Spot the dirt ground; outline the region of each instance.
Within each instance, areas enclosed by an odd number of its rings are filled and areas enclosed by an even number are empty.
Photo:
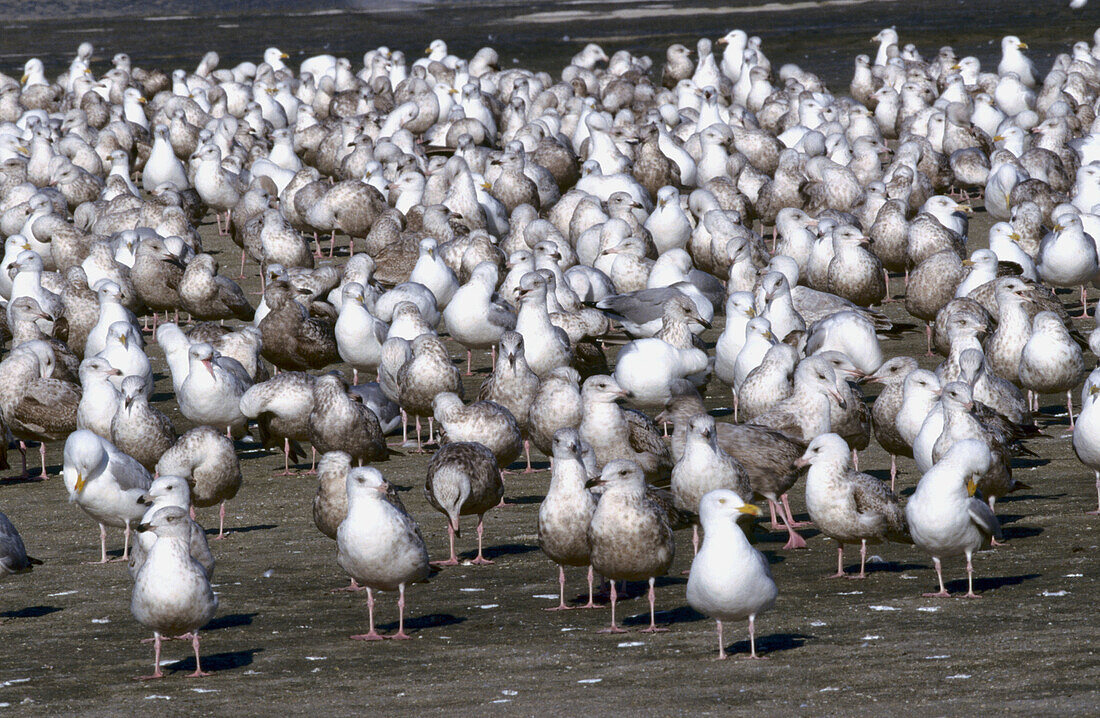
[[[825,580],[835,567],[835,546],[808,528],[809,550],[783,551],[784,535],[764,532],[758,546],[770,558],[780,593],[774,609],[758,619],[758,647],[769,661],[736,661],[748,649],[746,625],[727,625],[726,640],[735,660],[716,662],[715,625],[686,606],[684,569],[690,564],[690,533],[680,532],[673,570],[657,584],[658,621],[672,630],[658,634],[600,635],[608,610],[543,612],[556,602],[556,567],[536,548],[537,509],[548,483],[549,472],[510,476],[506,486],[511,506],[491,511],[486,521],[486,552],[495,565],[449,567],[408,591],[410,641],[363,644],[347,638],[366,629],[366,595],[328,592],[348,580],[335,562],[335,545],[313,526],[310,506],[317,486],[314,476],[274,477],[283,458],[239,443],[245,481],[227,516],[230,536],[214,543],[219,614],[203,633],[203,667],[214,675],[194,680],[190,645],[165,643],[165,679],[148,683],[133,680],[150,669],[152,646],[138,642],[149,635],[128,613],[131,582],[123,564],[84,565],[98,558],[96,526],[68,500],[60,479],[61,444],[49,446],[50,479],[43,482],[2,481],[0,505],[21,531],[30,553],[46,562],[28,575],[8,576],[0,586],[0,707],[24,714],[254,714],[274,708],[288,714],[348,714],[365,708],[386,715],[450,713],[454,715],[602,715],[640,709],[652,715],[777,711],[781,715],[891,715],[918,708],[923,715],[960,715],[991,707],[1032,715],[1095,714],[1100,701],[1099,622],[1096,618],[1098,518],[1084,514],[1097,506],[1092,476],[1073,457],[1060,397],[1044,397],[1044,437],[1030,443],[1042,459],[1017,462],[1017,474],[1033,487],[997,503],[1009,545],[976,556],[978,600],[920,598],[936,582],[929,559],[911,546],[880,545],[866,581]],[[421,525],[433,558],[446,557],[446,524],[421,495],[428,456],[407,454],[379,465]],[[160,348],[149,346],[158,378],[156,404],[174,419],[178,432],[189,427],[176,410]],[[202,228],[207,247],[220,252],[224,273],[231,276],[236,249],[209,224]],[[646,606],[640,583],[619,609],[628,627],[644,627]],[[882,342],[887,356],[923,353],[923,333]],[[861,455],[861,468],[886,477],[890,459],[875,443]],[[378,602],[381,631],[396,629],[396,596],[383,594]],[[950,591],[966,590],[964,563],[944,562]],[[488,354],[481,354],[466,391],[471,397],[488,373]],[[908,496],[917,479],[912,461],[902,460],[899,486]],[[708,393],[708,407],[729,406],[729,390],[715,382]],[[585,583],[580,569],[567,572],[569,595],[579,597]],[[980,212],[972,222],[971,237],[984,242],[989,220]],[[472,522],[458,544],[467,559],[476,545]],[[790,494],[796,515],[806,520],[801,483]],[[109,549],[121,554],[121,531],[110,532]],[[198,516],[207,527],[217,524],[213,509]],[[900,302],[885,307],[891,317],[905,316]],[[256,289],[255,266],[245,286]],[[712,342],[721,326],[704,335]]]

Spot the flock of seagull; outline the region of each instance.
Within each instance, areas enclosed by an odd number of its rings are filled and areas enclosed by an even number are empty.
[[[1087,316],[1087,285],[1100,286],[1100,36],[1074,44],[1040,77],[1018,37],[1004,37],[995,69],[945,47],[928,59],[889,28],[876,35],[877,53],[856,57],[848,94],[833,94],[814,73],[792,64],[773,69],[758,39],[735,29],[717,41],[668,47],[665,63],[588,44],[559,74],[502,68],[490,47],[459,59],[438,39],[415,62],[384,46],[365,52],[361,64],[322,54],[291,68],[278,48],[230,69],[208,52],[194,71],[144,69],[120,52],[97,78],[88,43],[52,81],[39,59],[27,60],[21,81],[0,74],[0,291],[11,348],[0,363],[0,418],[27,465],[26,442],[45,444],[64,442],[62,478],[71,502],[99,523],[103,564],[109,527],[122,528],[133,584],[131,612],[154,635],[157,678],[163,638],[191,639],[199,676],[199,632],[219,607],[210,583],[215,561],[193,507],[221,506],[219,526],[242,481],[238,452],[257,442],[284,455],[284,472],[309,457],[319,479],[313,520],[337,544],[337,562],[367,595],[369,630],[353,639],[376,640],[374,591],[398,591],[398,640],[405,634],[406,589],[433,571],[420,529],[381,470],[396,433],[409,451],[434,450],[423,488],[428,503],[446,517],[452,566],[462,516],[478,516],[476,565],[482,562],[483,515],[504,503],[504,468],[537,450],[552,458],[549,484],[538,514],[538,545],[559,567],[560,609],[565,609],[565,567],[586,568],[590,608],[597,575],[608,581],[613,633],[619,581],[647,581],[652,632],[656,581],[673,564],[673,530],[692,527],[695,554],[686,588],[689,605],[717,621],[720,657],[726,657],[722,623],[747,619],[753,659],[755,620],[778,596],[768,561],[750,542],[762,498],[791,551],[805,546],[787,499],[800,483],[813,526],[838,544],[838,577],[845,574],[843,547],[859,545],[863,579],[869,543],[909,542],[932,557],[943,597],[942,560],[964,555],[973,598],[972,553],[1002,538],[995,501],[1019,487],[1011,462],[1038,435],[1039,395],[1065,394],[1076,456],[1100,478],[1100,375],[1088,376],[1082,346],[1100,352],[1100,333],[1078,335],[1055,288],[1080,288],[1081,316]],[[879,336],[922,328],[894,323],[875,306],[891,301],[904,271],[904,310],[925,325],[928,349],[945,357],[933,372],[913,357],[884,357]],[[263,291],[257,305],[205,247],[197,227],[208,214],[241,250],[240,278],[257,266]],[[193,428],[180,436],[153,397],[152,344],[166,359],[176,406]],[[470,402],[453,348],[492,352],[493,371]],[[17,574],[33,565],[12,523],[0,513],[0,567]],[[857,469],[872,436],[892,457],[889,483]],[[922,477],[907,502],[894,493],[897,456],[913,458]],[[995,221],[987,238],[968,236],[972,196]],[[733,422],[716,420],[703,405],[706,394],[733,405]],[[718,314],[725,318],[715,344],[699,339]],[[884,386],[871,405],[857,385],[866,381]],[[1073,395],[1083,380],[1080,415],[1074,418]]]

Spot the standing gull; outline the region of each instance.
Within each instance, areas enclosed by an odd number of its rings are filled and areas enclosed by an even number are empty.
[[[831,578],[847,577],[861,579],[865,577],[866,550],[868,541],[878,543],[886,539],[905,543],[909,542],[904,514],[896,496],[877,479],[850,468],[847,446],[838,434],[828,433],[815,438],[797,463],[809,465],[806,481],[806,505],[815,526],[838,543],[838,571]],[[861,544],[860,574],[852,576],[845,573],[843,565],[843,545],[857,542]]]
[[[479,443],[471,442],[457,442],[444,445],[433,457],[429,465],[424,490],[425,497],[433,508],[447,516],[450,553],[448,560],[434,562],[435,565],[446,566],[458,564],[454,541],[455,536],[460,536],[459,520],[462,515],[477,514],[478,554],[470,563],[477,564],[493,563],[482,555],[483,518],[485,513],[500,504],[504,491],[497,463],[492,451]]]
[[[976,487],[975,480],[989,470],[991,459],[989,450],[980,442],[973,440],[963,440],[954,444],[944,457],[927,472],[922,477],[906,506],[906,515],[914,545],[932,556],[939,583],[940,592],[923,595],[933,597],[946,597],[950,595],[944,585],[941,567],[941,559],[962,554],[966,556],[968,581],[967,599],[980,597],[973,592],[972,554],[992,538],[1002,538],[1000,525],[992,510],[983,502],[973,497]]]
[[[699,512],[705,535],[702,546],[692,563],[687,586],[687,601],[692,608],[716,620],[719,645],[719,659],[727,658],[723,635],[723,621],[749,619],[750,659],[758,659],[755,649],[755,617],[773,606],[778,593],[767,559],[759,551],[752,547],[737,521],[744,516],[757,516],[761,512],[755,505],[745,504],[735,491],[720,489],[706,493],[700,501]]]
[[[64,449],[63,477],[70,499],[99,523],[101,542],[101,563],[107,563],[106,548],[106,526],[125,528],[124,552],[120,560],[128,560],[131,529],[143,516],[146,507],[138,502],[153,481],[150,475],[136,460],[121,452],[108,441],[87,430],[77,430],[67,437]]]
[[[196,662],[196,671],[189,676],[198,677],[209,675],[201,670],[198,630],[213,618],[218,606],[218,600],[212,589],[203,566],[191,556],[190,545],[193,526],[185,511],[177,507],[166,507],[157,512],[149,523],[141,523],[139,531],[154,531],[157,537],[135,579],[130,608],[138,622],[154,631],[154,673],[143,678],[155,679],[163,677],[160,667],[162,635],[177,636],[188,634],[191,638]]]
[[[398,631],[387,637],[395,639],[409,639],[404,629],[405,588],[407,584],[426,580],[429,572],[428,554],[417,521],[385,498],[389,487],[378,470],[371,467],[357,467],[348,472],[347,483],[348,513],[337,532],[337,562],[356,582],[366,587],[368,595],[369,633],[350,636],[354,640],[379,640],[383,638],[374,628],[374,603],[373,592],[399,590],[398,604],[399,614]]]
[[[585,487],[588,477],[582,459],[582,441],[574,428],[561,428],[554,435],[552,471],[550,486],[538,512],[538,532],[539,546],[559,567],[560,602],[558,606],[547,610],[564,610],[570,608],[565,602],[565,566],[588,566],[589,601],[583,608],[595,608],[592,598],[593,570],[591,566],[587,532],[598,501]]]
[[[655,578],[667,572],[674,556],[674,541],[667,511],[647,497],[645,476],[640,466],[632,461],[617,459],[605,465],[600,476],[590,481],[588,486],[606,486],[587,529],[593,570],[610,580],[611,625],[600,633],[623,633],[616,623],[615,614],[617,595],[615,581],[649,581],[650,626],[642,632],[666,631],[655,624]]]
[[[240,465],[231,440],[209,426],[198,426],[183,434],[158,460],[156,470],[159,475],[173,475],[185,477],[190,485],[192,505],[202,508],[219,504],[219,531],[216,538],[224,538],[225,502],[235,497],[242,483]]]

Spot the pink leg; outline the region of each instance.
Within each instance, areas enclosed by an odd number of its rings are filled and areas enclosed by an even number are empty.
[[[435,442],[434,433],[434,419],[433,415],[428,417],[429,429],[429,435],[428,444]]]
[[[588,603],[580,607],[585,609],[600,608],[600,606],[594,603],[593,596],[593,586],[594,572],[593,568],[589,565],[587,574],[588,590]]]
[[[799,549],[808,547],[805,540],[798,534],[794,531],[783,511],[779,510],[779,515],[785,526],[788,532],[788,541],[784,546],[785,549]]]
[[[890,473],[891,487],[891,491],[894,492],[897,472],[896,461],[896,456],[891,454],[891,468]]]
[[[826,577],[827,578],[842,578],[847,576],[843,567],[843,544],[838,543],[837,573]]]
[[[45,457],[46,453],[46,447],[45,442],[40,442],[41,473],[38,478],[43,479],[43,480],[49,478],[46,470],[46,461]],[[1072,426],[1072,420],[1071,423]]]
[[[610,627],[598,631],[598,633],[610,633],[612,634],[625,633],[626,631],[616,625],[615,614],[617,599],[617,593],[614,579],[610,583],[611,617],[611,623]]]
[[[345,587],[336,588],[330,590],[330,593],[345,592],[358,592],[364,590],[365,587],[360,587],[354,578],[352,578],[349,585]]]
[[[150,680],[162,678],[164,674],[162,672],[160,668],[161,640],[162,641],[160,634],[155,632],[154,635],[154,672],[150,675],[137,677],[136,680]]]
[[[26,450],[26,445],[24,441],[20,440],[19,443],[19,451],[21,452],[22,468],[21,479],[30,479],[27,467]]]
[[[192,645],[195,656],[196,664],[196,671],[188,675],[190,677],[203,677],[211,675],[209,672],[205,672],[201,670],[200,656],[200,642],[198,629],[192,635]]]
[[[399,632],[385,637],[396,640],[409,640],[411,637],[404,632],[404,627],[403,617],[405,605],[405,583],[399,584],[399,597],[398,601],[399,615]]]
[[[640,631],[644,633],[666,632],[670,629],[662,627],[657,627],[655,623],[655,577],[650,577],[649,582],[648,597],[651,621],[649,627]]]
[[[862,579],[866,578],[865,567],[867,548],[866,540],[864,538],[861,542],[860,558],[861,556],[860,572],[856,575],[848,575],[845,577],[852,579]]]
[[[719,654],[716,660],[724,660],[728,657],[724,647],[723,626],[721,620],[716,620],[717,628],[717,632],[719,647]]]
[[[559,594],[560,598],[558,607],[547,608],[543,610],[550,611],[569,610],[572,608],[566,604],[564,600],[565,575],[563,566],[559,565]]]
[[[967,558],[968,591],[963,597],[966,598],[981,598],[981,596],[974,593],[973,586],[973,572],[971,556],[968,553]]]
[[[224,539],[226,535],[224,530],[225,504],[224,499],[219,506],[219,533],[213,538],[216,540]]]
[[[813,522],[799,522],[794,520],[793,514],[789,506],[788,494],[784,493],[781,498],[781,499],[788,523],[793,528],[799,528],[809,526]]]
[[[1095,473],[1096,478],[1097,500],[1097,510],[1087,512],[1088,515],[1100,515],[1100,470]]]
[[[478,552],[476,557],[470,562],[479,565],[485,565],[494,563],[493,561],[484,558],[482,552],[483,524],[483,516],[479,516],[477,528],[478,546]]]
[[[284,438],[284,472],[278,473],[275,475],[284,476],[292,475],[297,472],[292,472],[289,468],[289,452],[290,450],[288,438]]]
[[[453,566],[458,564],[458,562],[455,550],[455,532],[448,521],[448,534],[450,549],[450,555],[449,559],[442,561],[437,561],[431,562],[432,565],[437,566]]]
[[[946,589],[943,581],[941,561],[938,557],[933,557],[933,560],[936,571],[940,589],[938,593],[925,593],[921,595],[924,597],[948,597],[950,594]]]
[[[108,562],[106,551],[106,528],[104,524],[99,523],[101,543],[101,559],[97,562],[85,562],[86,565],[104,564]]]
[[[1081,293],[1082,310],[1080,314],[1075,316],[1075,318],[1088,318],[1087,308],[1088,308],[1087,290],[1085,285],[1081,285],[1080,289]]]
[[[530,450],[530,443],[529,439],[524,439],[524,449],[526,461],[526,467],[523,473],[533,473],[536,471],[531,467]]]
[[[755,650],[755,636],[754,615],[749,615],[749,622],[750,644],[750,655],[744,658],[751,660],[763,660],[767,658],[766,656],[759,656]]]
[[[245,267],[246,254],[246,250],[242,249],[241,260],[241,266],[239,279],[244,279],[245,277],[244,269]],[[262,277],[263,272],[260,276]]]
[[[417,439],[417,448],[415,453],[425,453],[421,439],[421,429],[420,418],[418,414],[415,419],[415,424]]]
[[[857,471],[859,471],[859,466],[858,461],[859,457],[858,452],[854,449],[851,450],[851,455],[853,467]]]
[[[316,474],[316,448],[311,445],[311,465],[310,469],[306,472],[308,476]]]
[[[130,529],[129,524],[127,521],[124,531],[124,552],[122,556],[110,560],[107,562],[125,562],[129,560],[128,549],[130,534]],[[103,556],[105,560],[105,552]]]
[[[350,640],[359,640],[366,641],[383,640],[382,636],[376,632],[374,625],[374,617],[373,613],[374,607],[373,591],[368,587],[367,589],[368,599],[369,631],[365,634],[359,634],[350,636]]]
[[[768,504],[771,520],[771,524],[770,526],[771,530],[779,530],[784,527],[776,521],[776,506],[775,502],[768,498]]]
[[[353,385],[358,385],[358,372],[357,368],[353,368]]]
[[[472,374],[471,361],[472,363],[472,351],[469,349],[467,349],[467,369],[466,376],[471,376]]]
[[[1067,411],[1069,419],[1070,430],[1072,431],[1075,427],[1073,412],[1072,391],[1066,391],[1067,403]]]
[[[932,348],[932,324],[926,324],[926,329],[927,351],[926,356],[932,357],[936,355]]]
[[[698,554],[699,542],[699,530],[698,524],[693,524],[693,535],[692,539],[693,551],[693,556],[696,556]]]

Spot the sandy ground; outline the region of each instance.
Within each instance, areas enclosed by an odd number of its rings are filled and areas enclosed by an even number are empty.
[[[691,553],[689,532],[678,534],[676,562],[658,586],[658,621],[672,630],[659,634],[599,635],[609,611],[543,612],[556,602],[556,567],[536,548],[537,509],[550,477],[546,471],[509,477],[506,494],[515,505],[489,512],[485,552],[496,564],[448,568],[408,591],[411,641],[363,644],[346,638],[366,628],[365,594],[328,593],[347,581],[335,562],[335,545],[316,530],[310,518],[315,477],[274,477],[282,458],[240,445],[245,483],[228,514],[229,537],[212,544],[217,557],[218,616],[203,633],[205,679],[186,678],[195,663],[183,641],[165,644],[165,679],[147,684],[132,679],[149,671],[153,647],[138,642],[148,635],[129,614],[130,580],[123,564],[84,565],[98,558],[96,526],[68,500],[59,477],[61,445],[49,446],[50,479],[44,482],[3,481],[0,504],[21,531],[30,552],[46,562],[28,575],[9,577],[0,585],[0,706],[25,714],[131,714],[153,710],[167,714],[254,714],[274,707],[290,714],[375,710],[384,715],[449,712],[453,715],[607,714],[640,708],[653,715],[769,710],[802,715],[891,715],[918,708],[925,716],[966,714],[991,706],[1038,715],[1094,713],[1100,701],[1100,664],[1095,653],[1100,624],[1096,619],[1098,519],[1084,512],[1097,506],[1092,477],[1073,457],[1058,397],[1045,397],[1044,437],[1030,444],[1043,459],[1017,462],[1017,474],[1033,487],[997,503],[1009,545],[976,556],[978,600],[920,598],[935,585],[930,560],[910,546],[880,545],[866,581],[825,580],[835,567],[835,546],[808,528],[809,550],[783,551],[783,534],[763,532],[758,546],[769,557],[780,592],[775,609],[758,619],[759,648],[769,661],[736,661],[747,649],[747,626],[729,625],[725,636],[735,659],[717,663],[714,624],[685,606],[684,587]],[[427,505],[421,493],[428,457],[409,453],[379,466],[421,524],[433,558],[446,557],[444,518]],[[158,374],[156,402],[183,430],[188,426],[175,408],[161,349],[148,347]],[[642,585],[633,586],[620,611],[628,627],[641,628],[646,620]],[[922,354],[922,333],[883,342],[886,355]],[[235,249],[208,224],[202,228],[207,243],[231,269]],[[874,443],[861,457],[862,468],[886,477],[890,459]],[[396,628],[395,595],[383,594],[378,605],[382,631]],[[944,568],[952,591],[965,590],[964,562],[951,559]],[[472,396],[488,371],[488,355],[482,354],[466,391]],[[917,480],[912,462],[903,459],[899,483],[907,495]],[[729,406],[729,389],[712,384],[707,405]],[[473,523],[467,523],[458,547],[472,557]],[[570,596],[580,596],[584,574],[568,571]],[[791,492],[795,512],[805,518],[801,483]],[[970,236],[984,237],[988,221],[979,213]],[[112,555],[121,553],[121,531],[110,532]],[[208,526],[217,524],[213,509],[198,518]],[[905,310],[896,302],[885,310],[899,319]],[[245,286],[255,290],[255,267]]]

